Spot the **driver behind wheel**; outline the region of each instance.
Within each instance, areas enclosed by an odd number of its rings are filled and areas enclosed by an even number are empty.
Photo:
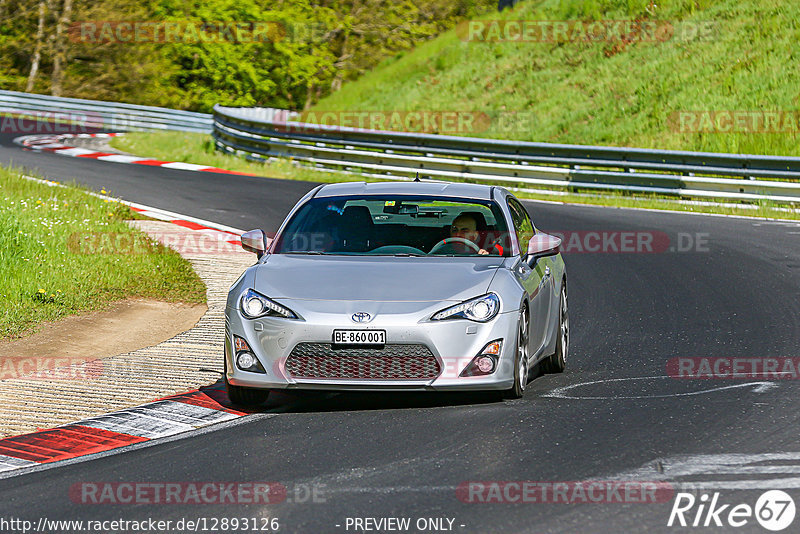
[[[455,237],[467,240],[477,245],[480,239],[480,234],[477,228],[477,222],[474,216],[464,213],[455,218],[450,227],[450,237]],[[502,249],[497,242],[491,244],[492,254],[502,255]],[[482,255],[488,255],[491,253],[481,247],[478,253]]]

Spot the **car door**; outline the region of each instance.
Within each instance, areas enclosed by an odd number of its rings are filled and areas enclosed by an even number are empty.
[[[520,248],[520,260],[515,269],[515,274],[527,292],[530,304],[530,354],[534,355],[540,350],[545,340],[545,335],[547,331],[547,321],[549,309],[549,294],[547,286],[549,278],[549,270],[543,261],[534,262],[532,265],[522,260],[526,253],[529,241],[536,233],[531,220],[523,206],[514,197],[508,197],[508,205],[514,229]]]

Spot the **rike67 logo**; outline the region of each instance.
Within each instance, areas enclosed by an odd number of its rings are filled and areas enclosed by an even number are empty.
[[[764,528],[771,531],[780,531],[786,529],[794,521],[796,510],[794,500],[786,492],[779,490],[770,490],[762,494],[756,501],[754,506],[744,503],[724,503],[720,498],[720,493],[716,492],[710,496],[704,493],[697,497],[690,493],[681,492],[677,494],[666,526],[699,527],[742,527],[746,525],[752,525],[754,520]]]

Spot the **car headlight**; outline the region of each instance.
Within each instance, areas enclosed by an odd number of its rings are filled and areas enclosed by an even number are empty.
[[[240,301],[240,309],[243,316],[249,319],[254,319],[267,316],[281,317],[292,319],[296,319],[297,315],[289,309],[266,297],[251,289],[249,289],[242,294]]]
[[[475,298],[437,312],[432,316],[432,320],[442,320],[458,318],[462,318],[479,322],[486,322],[492,319],[498,314],[500,307],[500,301],[498,296],[494,293],[488,293],[488,294]]]

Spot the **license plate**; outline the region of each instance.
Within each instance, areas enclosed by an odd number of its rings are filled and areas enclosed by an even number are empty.
[[[386,334],[385,330],[334,330],[333,335],[333,344],[338,345],[384,345],[386,342]]]

